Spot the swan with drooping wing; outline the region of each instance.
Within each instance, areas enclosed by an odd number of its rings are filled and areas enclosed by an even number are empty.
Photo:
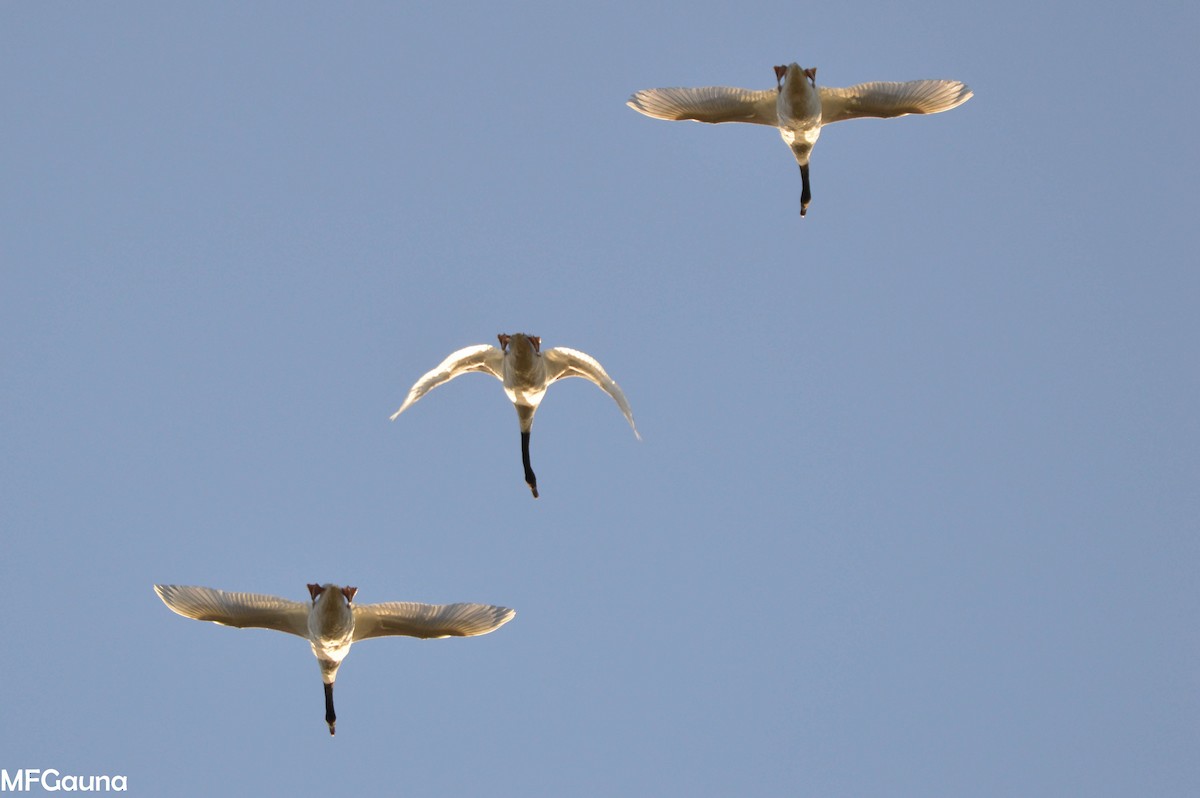
[[[455,351],[433,369],[425,374],[414,384],[400,408],[391,417],[392,421],[431,390],[461,375],[476,371],[490,374],[501,381],[506,393],[516,408],[520,422],[522,457],[526,482],[534,498],[538,497],[536,477],[530,464],[529,445],[533,417],[550,384],[562,378],[581,377],[592,382],[614,399],[640,441],[631,408],[622,390],[593,357],[580,351],[563,347],[556,347],[541,352],[541,337],[515,333],[497,335],[501,348],[489,345],[475,345]]]

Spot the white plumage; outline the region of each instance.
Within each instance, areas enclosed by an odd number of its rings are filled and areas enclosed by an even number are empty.
[[[432,389],[468,372],[485,372],[500,380],[507,395],[516,408],[519,417],[525,478],[534,498],[538,497],[536,481],[529,459],[529,442],[533,416],[551,383],[569,377],[580,377],[591,381],[614,399],[639,440],[640,439],[629,403],[620,387],[594,358],[580,351],[559,346],[541,353],[539,337],[516,333],[497,335],[501,346],[475,345],[455,351],[436,367],[425,374],[413,385],[400,408],[391,417],[392,421]]]
[[[168,585],[154,585],[155,591],[169,609],[184,617],[236,627],[266,628],[299,636],[308,640],[322,670],[326,700],[326,720],[331,736],[336,731],[332,692],[338,669],[354,642],[375,637],[394,635],[427,638],[482,635],[497,629],[516,615],[514,610],[498,606],[468,603],[435,605],[412,602],[394,602],[360,605],[352,604],[357,588],[309,584],[311,603],[306,603],[263,594],[231,592],[205,587]]]
[[[801,216],[805,215],[811,196],[808,173],[809,157],[824,125],[844,120],[868,117],[888,118],[912,114],[928,114],[946,111],[965,102],[974,94],[964,83],[948,80],[921,80],[905,82],[868,82],[844,88],[817,86],[815,82],[816,68],[802,69],[796,63],[775,67],[777,90],[755,90],[730,87],[662,88],[641,90],[632,95],[627,105],[645,115],[665,120],[692,120],[710,123],[741,122],[776,127],[793,152],[802,174]]]

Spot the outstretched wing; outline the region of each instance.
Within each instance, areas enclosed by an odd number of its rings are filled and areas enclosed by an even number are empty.
[[[818,87],[822,105],[822,124],[857,118],[870,117],[888,118],[911,114],[930,114],[949,110],[967,101],[974,93],[960,81],[942,80],[918,80],[905,82],[868,82],[844,88]]]
[[[631,408],[622,390],[597,361],[589,355],[580,351],[563,347],[555,347],[543,354],[546,361],[548,383],[560,379],[570,377],[581,377],[589,380],[610,395],[616,402],[639,440],[641,439],[636,427]]]
[[[505,607],[471,603],[436,605],[413,602],[388,602],[352,606],[355,622],[354,641],[376,637],[401,635],[422,638],[440,638],[452,636],[474,636],[489,633],[513,618],[516,611]]]
[[[486,372],[503,381],[502,369],[503,353],[498,348],[488,345],[476,345],[461,349],[451,354],[435,368],[422,376],[412,387],[402,405],[390,418],[394,420],[409,407],[431,390],[465,373],[477,371]]]
[[[307,620],[310,609],[309,604],[261,594],[228,592],[205,587],[166,585],[154,585],[155,591],[168,608],[181,616],[241,628],[250,627],[272,629],[308,638]]]
[[[761,91],[730,87],[700,87],[695,88],[660,88],[637,91],[627,102],[628,106],[647,116],[668,120],[692,120],[709,123],[738,122],[778,126],[777,105],[777,90]]]

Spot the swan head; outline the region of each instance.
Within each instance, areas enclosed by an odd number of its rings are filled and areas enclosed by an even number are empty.
[[[508,352],[511,345],[513,353],[517,355],[540,354],[540,337],[528,335],[524,333],[516,333],[512,334],[501,334],[497,336],[503,351]]]
[[[308,584],[307,587],[314,605],[323,597],[327,596],[326,601],[330,601],[335,599],[339,595],[343,597],[347,607],[351,604],[357,591],[357,587],[342,587],[329,583],[324,585],[314,584]]]
[[[308,588],[313,602],[308,619],[309,637],[328,683],[332,685],[337,665],[348,651],[352,640],[354,624],[354,612],[352,602],[357,590],[353,587],[343,587],[332,584],[318,585],[309,583]]]
[[[803,68],[794,62],[785,66],[779,65],[774,67],[778,90],[782,91],[786,90],[793,94],[803,92],[810,88],[815,89],[815,82],[816,68]]]

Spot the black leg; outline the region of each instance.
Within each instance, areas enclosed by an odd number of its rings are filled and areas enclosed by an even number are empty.
[[[809,168],[807,164],[799,166],[802,178],[802,186],[801,207],[800,214],[802,217],[806,215],[807,208],[811,200],[811,196],[809,176]]]
[[[521,433],[522,458],[525,475],[525,479],[531,491],[534,498],[538,498],[538,492],[536,482],[536,477],[531,467],[529,451],[530,432],[526,431]]]
[[[325,719],[328,725],[331,736],[335,734],[335,726],[336,716],[334,711],[333,698],[333,683],[324,683],[325,697],[326,715]]]

